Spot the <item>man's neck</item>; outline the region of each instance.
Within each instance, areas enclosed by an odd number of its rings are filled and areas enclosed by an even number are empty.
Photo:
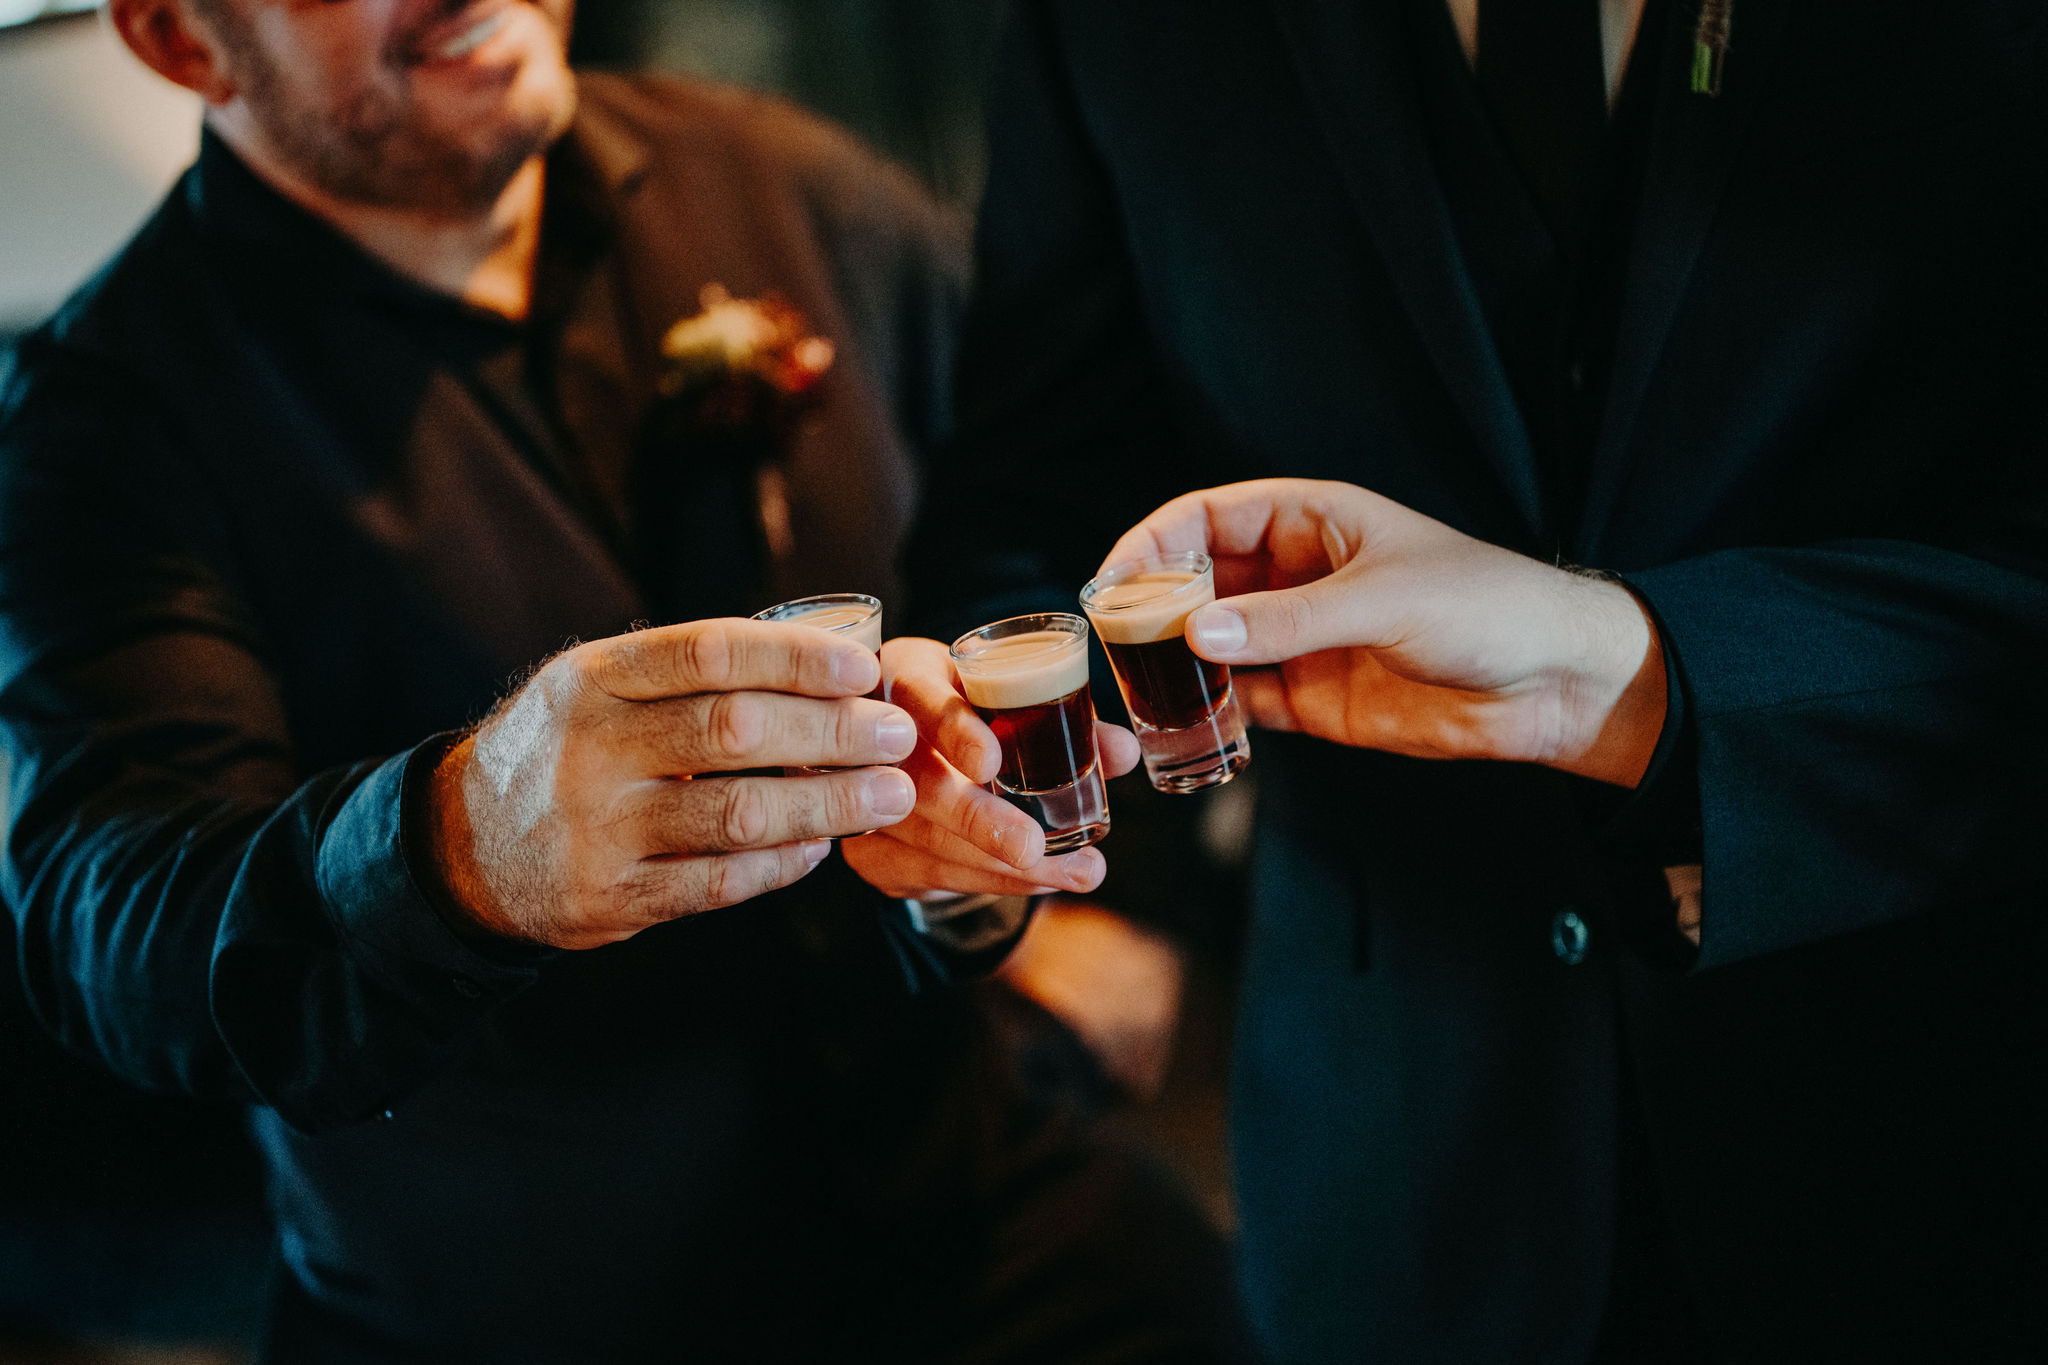
[[[251,170],[280,194],[324,221],[391,268],[425,286],[519,322],[529,313],[541,227],[545,177],[545,159],[538,155],[523,164],[489,207],[473,212],[428,211],[362,203],[339,198],[313,184],[269,152],[262,139],[218,121],[216,129]]]

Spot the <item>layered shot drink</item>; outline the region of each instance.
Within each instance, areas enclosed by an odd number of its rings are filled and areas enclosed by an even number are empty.
[[[844,593],[813,596],[784,602],[755,614],[756,620],[796,623],[840,634],[878,653],[882,642],[883,608],[879,599],[865,594]],[[832,767],[797,766],[785,769],[785,775],[812,775],[840,770]],[[869,697],[882,700],[880,683]]]
[[[1199,658],[1184,640],[1188,615],[1214,600],[1213,565],[1204,552],[1181,552],[1113,565],[1082,589],[1080,602],[1104,645],[1138,736],[1148,777],[1163,792],[1191,792],[1226,782],[1249,763],[1249,740],[1232,688],[1229,667]]]
[[[990,789],[1032,816],[1046,832],[1046,854],[1065,852],[1100,840],[1109,829],[1106,795],[1094,731],[1095,715],[1088,684],[1088,622],[1067,612],[1014,617],[963,635],[950,649],[965,697],[994,732],[1001,746],[1001,768]]]
[[[877,598],[864,594],[842,593],[806,597],[782,603],[757,613],[753,619],[803,624],[841,634],[878,653],[882,642],[883,606]]]

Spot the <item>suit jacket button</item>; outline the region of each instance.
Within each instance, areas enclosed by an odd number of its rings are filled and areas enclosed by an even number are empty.
[[[1558,960],[1570,967],[1583,963],[1588,953],[1590,932],[1585,920],[1574,910],[1566,909],[1557,912],[1552,918],[1550,939],[1552,951]]]

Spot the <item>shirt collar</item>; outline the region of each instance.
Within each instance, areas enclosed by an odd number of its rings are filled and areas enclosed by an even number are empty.
[[[613,195],[624,194],[636,186],[646,171],[651,159],[651,149],[642,137],[612,111],[587,99],[579,102],[577,115],[565,140],[577,148],[595,172],[606,190]]]

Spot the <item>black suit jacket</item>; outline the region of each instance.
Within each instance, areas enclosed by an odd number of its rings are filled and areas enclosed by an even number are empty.
[[[1424,135],[1414,7],[1351,0],[1035,0],[1022,6],[1001,65],[959,414],[968,455],[950,463],[916,561],[962,625],[1047,583],[1071,592],[1123,528],[1178,492],[1279,473],[1354,481],[1490,541],[1620,573],[1654,613],[1681,688],[1704,846],[1704,941],[1695,960],[1673,956],[1660,852],[1617,838],[1634,814],[1539,768],[1404,760],[1273,735],[1255,740],[1261,807],[1235,1079],[1242,1274],[1254,1317],[1276,1360],[1584,1360],[1614,1276],[1620,1078],[1637,1088],[1656,1192],[1702,1332],[1732,1359],[1889,1358],[2017,1350],[2041,1332],[2041,996],[2045,723],[2033,699],[2048,661],[2048,428],[2043,9],[2029,0],[1951,5],[1742,0],[1720,96],[1689,93],[1693,7],[1673,10],[1662,47],[1638,55],[1653,85],[1648,158],[1584,500],[1561,516],[1489,331]],[[1592,926],[1584,960],[1552,943],[1566,912]]]

